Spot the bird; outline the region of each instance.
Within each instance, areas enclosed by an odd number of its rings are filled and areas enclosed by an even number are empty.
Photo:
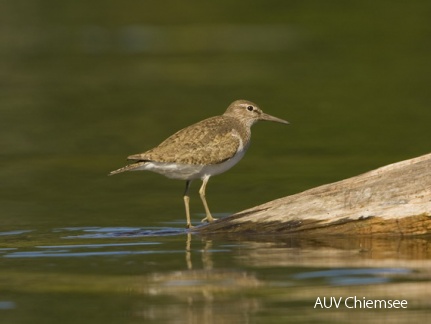
[[[223,173],[231,168],[240,161],[250,146],[251,128],[257,121],[270,121],[289,125],[288,121],[266,114],[253,102],[246,100],[236,100],[230,104],[223,114],[208,118],[180,130],[169,137],[157,146],[145,152],[128,156],[127,158],[131,163],[108,174],[113,175],[127,171],[140,171],[144,170],[158,173],[172,179],[185,180],[186,182],[183,197],[186,216],[186,228],[192,228],[189,204],[189,190],[192,180],[202,179],[202,184],[199,190],[200,197],[204,207],[206,216],[201,222],[212,222],[216,220],[210,212],[206,198],[206,187],[210,177]]]

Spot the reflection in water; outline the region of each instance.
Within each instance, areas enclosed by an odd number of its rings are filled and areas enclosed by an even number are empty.
[[[149,308],[145,307],[135,313],[147,320],[154,319],[168,321],[177,318],[181,318],[181,322],[188,323],[232,323],[249,322],[251,316],[259,309],[260,302],[254,297],[247,297],[248,293],[263,285],[254,275],[247,272],[225,269],[214,269],[213,252],[223,252],[219,249],[214,250],[212,240],[201,239],[204,247],[200,250],[193,250],[192,245],[192,233],[187,233],[186,240],[185,257],[187,270],[182,270],[165,273],[156,272],[149,276],[149,280],[141,292],[150,296],[171,296],[177,300],[172,307],[167,308],[163,305],[155,305]],[[194,269],[192,259],[194,253],[201,253],[202,269]],[[233,297],[238,294],[237,298]]]
[[[362,238],[248,237],[197,236],[180,229],[176,232],[169,228],[91,228],[54,229],[44,243],[34,235],[34,242],[18,239],[26,234],[18,234],[1,250],[0,259],[9,267],[2,267],[0,274],[8,279],[0,283],[2,291],[14,291],[15,295],[4,295],[2,308],[12,309],[28,300],[28,295],[42,296],[59,295],[71,299],[71,307],[78,304],[82,295],[100,296],[104,304],[112,298],[131,298],[123,306],[132,318],[143,318],[146,322],[197,323],[267,322],[274,318],[300,322],[321,321],[322,312],[314,308],[316,299],[326,297],[345,298],[353,296],[370,299],[405,299],[408,303],[408,309],[393,314],[374,309],[359,310],[354,319],[378,321],[396,319],[402,321],[412,316],[422,320],[431,306],[431,240],[427,238]],[[348,322],[351,318],[351,309],[340,308],[323,310],[330,321]],[[23,300],[16,300],[16,293],[25,295]],[[56,299],[49,304],[57,305]],[[37,302],[33,297],[31,303]]]
[[[132,238],[143,237],[150,237],[163,236],[176,235],[185,233],[185,229],[171,228],[162,227],[142,228],[120,227],[107,228],[91,227],[85,227],[79,228],[70,228],[58,229],[55,231],[61,232],[65,230],[70,231],[83,231],[89,234],[81,234],[73,236],[68,236],[65,238],[123,238],[128,237]]]
[[[16,308],[16,304],[14,302],[8,301],[0,301],[0,310],[5,310],[12,309]]]
[[[223,180],[219,187],[235,193],[235,199],[226,199],[226,193],[215,189],[211,205],[235,212],[257,204],[429,152],[430,90],[430,23],[431,1],[296,1],[260,1],[256,7],[248,1],[195,2],[191,7],[160,1],[80,1],[3,1],[1,9],[1,70],[2,74],[0,132],[2,141],[0,259],[0,323],[85,323],[264,323],[429,322],[431,306],[431,247],[429,238],[319,238],[235,236],[204,237],[187,235],[180,227],[183,222],[182,205],[178,205],[176,184],[166,184],[156,175],[146,174],[140,182],[133,176],[111,180],[105,175],[122,157],[122,153],[152,146],[152,141],[186,125],[238,96],[255,97],[276,115],[293,116],[292,137],[262,124],[253,153]],[[399,298],[408,300],[409,309],[396,311],[331,309],[313,309],[314,301],[319,297]],[[139,228],[140,224],[163,224],[157,228]],[[281,144],[290,146],[286,151],[277,149]]]
[[[248,322],[251,315],[261,308],[261,301],[255,296],[248,294],[262,284],[255,277],[244,272],[225,270],[216,270],[212,271],[202,270],[189,270],[163,274],[159,273],[152,276],[142,292],[153,297],[162,297],[166,302],[166,296],[173,297],[174,301],[168,302],[169,308],[166,303],[153,304],[149,307],[143,306],[137,313],[147,320],[154,319],[161,321],[175,322],[174,319],[181,318],[183,323],[235,323]]]
[[[14,231],[10,231],[4,232],[0,232],[0,236],[2,236],[16,235],[32,232],[31,230],[18,230]]]
[[[192,267],[191,252],[191,248],[190,250],[191,242],[191,233],[187,233],[186,248],[186,257],[187,269],[191,270],[193,266]]]
[[[204,238],[204,246],[202,250],[202,259],[203,269],[206,270],[212,270],[213,268],[213,264],[211,256],[212,242],[211,240],[205,240]],[[191,233],[187,233],[186,246],[186,259],[187,269],[191,270],[193,268],[191,256],[191,247],[192,235]]]
[[[412,310],[407,313],[395,315],[403,321],[411,316],[422,318],[426,312],[419,310],[428,307],[431,294],[431,262],[423,259],[419,263],[404,259],[403,248],[404,243],[410,248],[417,245],[424,246],[424,239],[405,239],[402,243],[391,240],[361,239],[357,242],[353,239],[333,239],[324,244],[320,240],[298,239],[285,242],[240,242],[236,245],[231,243],[223,245],[233,247],[240,263],[253,264],[254,268],[270,268],[274,274],[274,267],[286,270],[280,274],[265,279],[265,270],[259,274],[264,278],[260,280],[254,273],[246,270],[239,272],[220,268],[213,260],[213,240],[202,238],[203,248],[201,252],[202,270],[193,270],[192,257],[195,251],[192,247],[192,236],[188,233],[186,241],[186,258],[187,270],[164,273],[153,273],[143,293],[153,296],[170,296],[175,298],[177,306],[166,312],[164,306],[153,306],[150,313],[148,309],[137,312],[141,316],[150,320],[149,313],[161,320],[183,316],[184,322],[195,323],[204,321],[208,323],[238,321],[248,321],[270,305],[284,313],[294,305],[297,311],[289,311],[291,319],[301,322],[312,320],[319,321],[321,314],[313,308],[317,297],[330,296],[347,298],[354,295],[359,298],[402,299],[407,300]],[[366,313],[358,315],[365,320],[380,320],[396,318],[377,309],[367,309]],[[335,311],[330,311],[334,317],[344,322],[351,320],[348,308]],[[427,283],[408,282],[413,278],[419,277]],[[393,244],[399,245],[397,250],[392,249]],[[381,254],[380,248],[385,250],[385,254]],[[424,253],[415,248],[419,255]],[[322,264],[319,260],[325,260],[326,264]],[[224,311],[222,316],[220,310],[221,306]],[[409,258],[416,257],[410,253]],[[323,270],[314,271],[316,267]],[[398,259],[392,258],[398,254]]]
[[[323,278],[327,280],[328,284],[332,286],[345,285],[372,284],[383,283],[391,281],[390,276],[400,274],[404,275],[412,272],[408,269],[384,268],[360,268],[356,269],[335,269],[319,271],[314,271],[299,273],[293,277],[296,279],[308,279]]]

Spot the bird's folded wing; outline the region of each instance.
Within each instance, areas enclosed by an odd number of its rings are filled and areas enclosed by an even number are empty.
[[[142,161],[153,161],[171,163],[194,164],[194,165],[205,164],[218,164],[231,158],[235,155],[242,144],[239,134],[228,124],[212,124],[210,120],[206,120],[207,124],[201,125],[205,127],[188,127],[174,134],[163,142],[158,146],[144,153],[132,155],[128,157],[129,160]]]

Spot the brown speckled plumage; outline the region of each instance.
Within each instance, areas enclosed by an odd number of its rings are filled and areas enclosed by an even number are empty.
[[[248,143],[250,136],[250,130],[245,127],[239,120],[229,116],[222,115],[207,119],[185,128],[172,135],[156,147],[144,153],[132,155],[128,157],[129,160],[144,161],[167,162],[184,164],[203,165],[215,164],[220,163],[229,159],[235,155],[241,143],[240,138],[234,134],[239,134],[244,144]]]

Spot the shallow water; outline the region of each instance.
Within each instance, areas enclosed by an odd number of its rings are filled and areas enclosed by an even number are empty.
[[[377,322],[393,321],[402,322],[412,318],[425,321],[429,315],[431,287],[430,239],[420,238],[357,238],[241,237],[204,237],[189,234],[179,228],[162,226],[154,228],[117,228],[79,227],[59,228],[43,233],[39,230],[32,230],[0,233],[5,247],[0,250],[1,262],[2,291],[0,306],[5,323],[27,322],[54,323],[58,322],[73,323],[80,321],[123,323],[147,322],[190,323],[280,322],[291,320],[298,322],[349,322],[353,313],[355,320]],[[394,300],[405,301],[405,309],[381,308],[382,299],[385,303]],[[378,306],[365,308],[364,300],[379,301]]]
[[[352,176],[391,163],[429,153],[431,102],[429,87],[431,83],[430,2],[346,1],[257,2],[252,5],[244,1],[194,2],[179,9],[177,1],[135,2],[77,1],[69,2],[22,2],[2,1],[0,37],[0,161],[0,323],[187,323],[213,323],[358,322],[398,322],[425,321],[430,314],[430,238],[317,237],[228,235],[204,236],[187,234],[182,197],[185,183],[144,172],[106,176],[112,170],[124,165],[126,156],[149,149],[174,132],[197,121],[223,112],[230,102],[241,97],[258,103],[265,112],[292,122],[289,126],[264,122],[253,126],[253,143],[243,160],[228,172],[209,180],[206,198],[215,217],[224,217],[264,202]],[[350,308],[352,299],[338,301],[352,296],[373,300],[406,300],[409,307],[401,309]],[[195,226],[204,217],[196,180],[191,187],[191,212]]]

